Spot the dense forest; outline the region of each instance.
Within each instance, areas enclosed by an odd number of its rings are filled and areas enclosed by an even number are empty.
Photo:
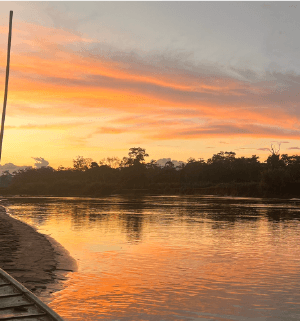
[[[214,155],[206,161],[199,159],[189,158],[186,164],[175,167],[173,163],[169,161],[163,166],[159,166],[154,159],[147,163],[144,158],[150,157],[143,148],[130,148],[128,155],[121,160],[116,157],[106,158],[97,163],[91,159],[80,156],[73,160],[73,168],[65,168],[61,166],[56,169],[48,166],[40,168],[29,168],[17,171],[12,174],[7,171],[0,176],[0,195],[41,195],[64,196],[91,196],[95,197],[116,194],[200,194],[242,196],[275,197],[300,197],[300,155],[289,156],[285,154],[280,155],[278,151],[271,149],[270,154],[265,162],[260,162],[258,156],[254,155],[249,158],[236,156],[235,152],[220,152]]]

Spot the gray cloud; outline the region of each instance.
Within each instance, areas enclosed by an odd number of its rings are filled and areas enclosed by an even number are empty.
[[[173,130],[162,130],[159,132],[149,136],[150,138],[159,139],[193,139],[203,137],[208,137],[224,135],[227,136],[256,136],[260,138],[265,137],[275,138],[276,137],[281,137],[300,138],[300,130],[288,130],[276,127],[266,126],[248,123],[244,124],[226,123],[210,123],[203,126],[199,126],[192,128],[191,127],[187,128]]]
[[[166,165],[165,164],[169,161],[171,161],[174,165],[175,166],[179,166],[183,164],[187,164],[186,163],[182,161],[172,160],[170,159],[172,158],[161,158],[163,159],[158,159],[156,162],[158,165],[162,167]]]
[[[37,168],[40,168],[45,167],[49,165],[49,162],[43,158],[41,157],[31,157],[37,162],[33,165]]]
[[[300,79],[297,56],[298,50],[294,40],[299,32],[294,27],[299,11],[287,4],[270,4],[263,9],[261,3],[221,4],[210,3],[188,4],[112,4],[96,3],[88,5],[59,3],[41,5],[49,19],[53,22],[52,26],[79,34],[91,20],[96,23],[96,15],[101,19],[101,25],[106,27],[105,31],[96,24],[98,32],[93,33],[93,27],[86,34],[95,41],[91,42],[58,43],[55,49],[59,58],[59,52],[75,54],[88,63],[113,66],[129,75],[139,77],[122,79],[117,76],[105,76],[96,72],[82,73],[72,77],[65,74],[61,77],[50,77],[14,70],[15,76],[36,80],[53,85],[88,88],[111,89],[154,98],[160,102],[154,107],[146,107],[154,114],[163,109],[175,114],[169,103],[180,104],[190,113],[197,111],[199,117],[223,118],[225,122],[234,119],[236,124],[209,124],[201,128],[187,128],[184,123],[179,130],[171,128],[172,135],[166,136],[167,139],[185,137],[193,138],[203,135],[247,135],[254,134],[269,137],[299,137],[300,133],[299,128],[300,113],[299,92]],[[136,28],[144,18],[150,23],[148,31],[156,37],[152,30],[158,30],[159,20],[165,32],[168,25],[177,28],[176,24],[187,25],[182,30],[169,28],[185,38],[190,46],[172,45],[180,38],[176,38],[162,47],[144,48],[134,30],[139,33],[141,29]],[[250,47],[257,41],[263,41],[264,47],[255,47],[256,52],[268,55],[258,69],[256,63],[240,64],[239,60],[247,60],[247,51],[233,50],[235,40],[245,49]],[[199,43],[203,51],[214,51],[224,44],[217,42],[221,35],[228,44],[216,55],[225,57],[228,50],[227,58],[217,59],[213,62],[199,54]],[[120,42],[112,41],[104,41],[102,37],[93,37],[107,32],[110,21],[115,21],[114,27]],[[130,38],[136,37],[135,41],[124,46],[124,40],[119,38],[124,26]],[[281,64],[283,54],[289,54],[289,69]],[[36,50],[30,55],[45,58],[45,50]],[[183,10],[189,19],[174,19],[175,16],[180,17]],[[194,36],[198,38],[194,46],[190,36]],[[207,46],[203,46],[203,38],[210,40]],[[240,13],[235,15],[236,19],[227,19],[234,13]],[[139,26],[145,31],[147,24],[143,23]],[[156,17],[155,24],[149,17]],[[95,107],[99,108],[99,103],[95,100]],[[123,105],[124,111],[131,106]],[[54,53],[49,49],[49,57]],[[120,18],[115,19],[117,11]],[[172,7],[172,16],[168,13]],[[156,15],[158,11],[165,14]],[[143,13],[147,7],[147,15]],[[128,18],[134,16],[135,20]]]
[[[235,78],[233,74],[228,74],[229,69],[221,65],[214,65],[207,63],[198,63],[185,60],[184,56],[178,58],[169,53],[152,54],[144,57],[134,52],[128,53],[114,52],[114,48],[104,50],[99,48],[97,54],[89,52],[85,54],[87,58],[93,57],[96,63],[98,59],[118,62],[121,69],[129,74],[142,76],[138,79],[124,79],[96,74],[83,74],[76,78],[39,76],[38,80],[46,83],[73,87],[110,89],[149,96],[165,101],[160,107],[166,107],[169,101],[184,104],[187,109],[191,109],[191,105],[198,110],[208,114],[221,109],[235,112],[237,118],[243,117],[243,114],[251,112],[257,116],[259,123],[261,117],[277,120],[276,114],[281,114],[287,117],[300,117],[299,89],[300,75],[290,72],[275,72],[267,71],[262,75],[250,70],[231,68],[236,74],[246,73],[248,78],[241,79]],[[185,85],[191,89],[180,88],[172,85],[172,79],[177,79],[177,83]],[[36,75],[18,72],[19,76],[36,79]],[[150,82],[149,77],[159,80],[164,80],[166,84]],[[210,110],[202,107],[203,106],[210,106]],[[122,66],[130,65],[130,69]],[[217,85],[220,89],[212,88]]]
[[[16,171],[21,170],[23,170],[27,168],[32,168],[32,166],[21,166],[15,165],[12,163],[7,163],[3,165],[0,165],[0,171],[1,175],[4,171],[9,171],[11,174]]]
[[[24,170],[30,168],[32,168],[32,166],[19,166],[12,163],[7,163],[3,165],[0,165],[0,174],[1,174],[5,171],[9,171],[11,174],[20,170]],[[40,168],[44,166],[48,166],[49,164],[50,163],[43,158],[41,157],[31,157],[37,162],[33,165],[37,168]]]
[[[264,151],[269,151],[270,153],[270,148],[258,148],[255,150]]]

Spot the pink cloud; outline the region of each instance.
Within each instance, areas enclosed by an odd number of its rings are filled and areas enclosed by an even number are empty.
[[[108,122],[106,126],[99,128],[98,133],[120,134],[126,132],[140,133],[143,137],[151,139],[189,139],[202,137],[233,136],[288,138],[299,138],[299,121],[300,113],[298,85],[300,81],[300,76],[292,73],[273,73],[267,72],[263,80],[251,71],[250,78],[243,80],[230,76],[222,66],[199,64],[192,65],[171,57],[155,54],[144,56],[137,53],[127,54],[106,46],[93,39],[60,29],[49,28],[18,22],[16,29],[16,40],[12,64],[9,103],[16,106],[15,110],[7,111],[13,115],[19,113],[35,115],[81,116],[87,114],[101,114],[102,109],[125,113],[129,116],[116,117],[113,122]],[[1,27],[0,35],[7,29]],[[82,44],[84,51],[79,47],[78,43]],[[3,49],[0,55],[4,56]]]

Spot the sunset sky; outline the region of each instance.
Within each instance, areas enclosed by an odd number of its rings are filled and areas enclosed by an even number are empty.
[[[170,158],[185,161],[190,157],[207,159],[220,151],[234,151],[239,156],[259,155],[261,162],[267,158],[271,144],[281,143],[281,153],[298,154],[300,149],[300,19],[300,7],[297,2],[0,2],[0,92],[4,93],[9,11],[14,10],[9,89],[1,165],[9,162],[21,166],[35,164],[33,157],[43,157],[56,169],[59,165],[72,166],[72,160],[79,155],[98,161],[107,156],[126,156],[130,147],[144,147],[150,156],[148,159]]]

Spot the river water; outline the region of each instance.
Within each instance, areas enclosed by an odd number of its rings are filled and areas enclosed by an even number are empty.
[[[300,200],[290,200],[180,196],[147,196],[143,197],[113,197],[97,199],[77,198],[8,198],[2,202],[13,216],[34,226],[42,233],[50,235],[66,248],[79,264],[78,272],[69,273],[63,290],[53,294],[50,306],[66,320],[83,320],[87,321],[104,320],[244,320],[300,320]]]

